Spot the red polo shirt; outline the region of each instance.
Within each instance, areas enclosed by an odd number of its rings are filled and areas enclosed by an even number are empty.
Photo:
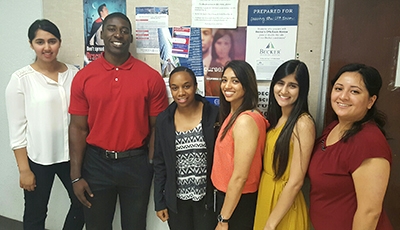
[[[89,133],[86,140],[88,144],[94,145],[108,150],[123,151],[140,147],[146,143],[146,139],[150,133],[149,121],[149,117],[156,116],[166,108],[168,104],[165,84],[159,73],[143,62],[131,56],[125,63],[118,67],[113,65],[106,61],[103,53],[102,57],[92,62],[77,73],[72,83],[69,113],[73,115],[77,115],[88,116]]]

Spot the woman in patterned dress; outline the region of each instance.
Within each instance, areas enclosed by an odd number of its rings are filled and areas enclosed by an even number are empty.
[[[209,230],[215,227],[217,220],[214,208],[214,188],[211,183],[210,176],[212,164],[215,138],[215,129],[218,116],[218,108],[196,93],[197,85],[196,77],[192,70],[185,67],[177,67],[171,73],[169,79],[169,85],[174,102],[163,112],[157,117],[156,126],[154,166],[155,171],[154,188],[155,211],[158,217],[163,221],[167,221],[171,230],[185,230],[189,229],[200,230]]]

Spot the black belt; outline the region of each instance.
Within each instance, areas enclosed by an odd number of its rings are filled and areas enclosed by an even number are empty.
[[[137,156],[142,155],[146,155],[148,154],[148,150],[147,146],[140,147],[140,148],[123,151],[122,152],[110,150],[106,150],[96,146],[91,145],[87,144],[88,147],[93,149],[103,157],[107,159],[119,159],[124,158]]]

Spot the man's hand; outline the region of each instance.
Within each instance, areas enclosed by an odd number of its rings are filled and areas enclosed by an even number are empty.
[[[83,178],[78,181],[74,183],[73,184],[73,189],[75,194],[81,203],[88,208],[92,207],[91,206],[91,203],[86,199],[85,192],[91,197],[94,197],[94,195],[91,191],[89,186],[85,179],[84,180]]]

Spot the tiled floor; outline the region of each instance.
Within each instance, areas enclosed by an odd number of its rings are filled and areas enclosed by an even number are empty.
[[[0,230],[23,230],[23,227],[22,222],[17,221],[1,216],[0,217]]]

